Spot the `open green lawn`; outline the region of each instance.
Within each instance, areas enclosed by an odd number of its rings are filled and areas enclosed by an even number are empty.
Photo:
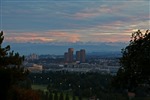
[[[31,86],[33,90],[36,90],[47,91],[47,85],[33,85]]]
[[[47,89],[47,85],[37,85],[35,84],[31,86],[33,90],[40,90],[46,92],[44,91],[49,91]],[[70,92],[69,95],[70,100],[72,100],[72,94]],[[66,95],[66,92],[64,92],[64,99]],[[79,100],[77,98],[79,97],[76,97],[76,100]],[[88,100],[84,98],[83,98],[83,100]],[[61,93],[58,93],[58,97],[60,94]],[[54,94],[53,93],[53,95],[54,95]]]

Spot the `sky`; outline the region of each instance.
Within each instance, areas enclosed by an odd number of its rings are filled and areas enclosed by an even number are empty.
[[[146,29],[150,29],[150,0],[0,0],[0,30],[4,31],[5,38],[5,42],[14,43],[67,43],[77,43],[81,42],[85,43],[106,42],[128,42],[130,39],[131,33],[135,32],[138,28],[139,29],[146,32]]]
[[[150,28],[150,0],[25,0],[27,1],[21,0],[1,0],[1,28],[5,33],[5,41],[14,42],[41,42],[39,43],[48,42],[105,42],[122,42],[129,41],[131,33],[138,29],[145,30]]]

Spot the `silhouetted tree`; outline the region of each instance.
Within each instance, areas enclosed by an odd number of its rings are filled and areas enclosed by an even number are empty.
[[[82,100],[82,96],[77,97],[80,99],[78,100]]]
[[[150,85],[150,33],[148,29],[144,35],[139,29],[137,32],[132,33],[132,35],[131,39],[130,44],[123,49],[122,50],[122,56],[120,60],[121,67],[120,68],[118,72],[116,77],[114,78],[113,83],[116,87],[124,89],[128,89],[130,91],[135,92],[136,88],[140,85]]]
[[[53,100],[53,94],[50,92],[49,96],[49,100]]]
[[[64,96],[62,92],[61,91],[59,98],[59,100],[64,100]]]
[[[66,97],[66,99],[64,100],[69,100],[69,96],[67,92]]]
[[[74,96],[73,94],[73,99],[71,100],[76,100],[75,94]]]
[[[2,45],[4,39],[3,32],[2,30],[0,33],[0,97],[2,100],[6,100],[7,99],[8,91],[12,86],[18,83],[18,81],[24,80],[26,77],[27,73],[21,65],[24,59],[24,56],[20,56],[19,53],[14,53],[14,51],[10,51],[10,47],[8,44],[7,46],[3,48]]]
[[[58,100],[58,93],[56,91],[54,95],[54,100]]]
[[[49,94],[46,90],[45,99],[45,100],[49,100]]]
[[[14,86],[13,85],[13,89],[9,90],[9,92],[13,92],[13,94],[9,95],[7,98],[7,100],[40,100],[40,98],[37,91],[32,90],[30,89],[26,89]]]

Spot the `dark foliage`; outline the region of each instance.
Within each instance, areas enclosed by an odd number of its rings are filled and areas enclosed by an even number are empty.
[[[70,95],[66,94],[66,99],[64,100],[69,100],[69,96]]]
[[[54,95],[54,100],[58,100],[58,93],[56,91]]]
[[[148,29],[145,33],[144,35],[139,29],[138,31],[133,33],[131,39],[130,44],[123,49],[122,50],[122,56],[120,60],[121,67],[118,72],[116,77],[114,78],[113,83],[114,86],[121,89],[127,89],[127,90],[132,92],[136,92],[137,88],[141,87],[142,85],[143,87],[147,86],[147,88],[149,87],[150,83],[150,33]]]
[[[49,96],[49,100],[53,100],[53,94],[50,92]]]
[[[61,91],[59,98],[59,100],[64,100],[64,95]]]
[[[69,91],[73,93],[73,94],[77,96],[82,95],[84,97],[91,97],[93,95],[98,95],[100,90],[105,92],[109,91],[108,88],[109,88],[109,84],[112,78],[112,76],[110,75],[104,75],[100,73],[79,73],[63,72],[59,71],[61,72],[57,72],[41,73],[31,73],[29,76],[30,79],[33,80],[34,80],[34,84],[48,84],[48,88],[49,92],[58,92]]]
[[[9,89],[12,88],[13,85],[17,85],[19,81],[21,81],[25,79],[27,74],[27,70],[26,72],[22,66],[21,68],[21,65],[24,59],[24,56],[20,56],[19,53],[14,53],[14,51],[10,51],[10,47],[8,44],[7,46],[3,48],[2,45],[4,39],[3,32],[2,30],[0,33],[0,98],[2,98],[2,100],[6,100],[8,95]]]

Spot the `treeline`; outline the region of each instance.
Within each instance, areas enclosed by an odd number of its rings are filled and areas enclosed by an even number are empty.
[[[39,89],[40,96],[40,100],[83,100],[81,96],[80,97],[73,95],[69,95],[71,94],[60,92],[62,93],[56,92],[52,93],[40,91]]]
[[[57,72],[41,73],[31,73],[29,76],[29,77],[32,81],[32,84],[44,84],[48,85],[47,88],[48,89],[50,93],[60,92],[65,92],[70,93],[76,96],[80,96],[88,98],[94,96],[98,96],[102,94],[103,93],[109,93],[110,89],[111,89],[110,85],[112,77],[111,75],[104,75],[100,73],[74,73],[70,72],[60,71],[61,72]]]
[[[113,78],[114,77],[108,74],[94,73],[77,73],[62,71],[57,71],[59,72],[40,73],[30,73],[29,76],[28,76],[31,81],[32,84],[45,85],[47,85],[48,92],[41,91],[39,90],[38,92],[40,95],[41,100],[87,100],[90,98],[96,100],[96,99],[103,100],[129,100],[129,98],[127,95],[127,91],[124,91],[116,89],[112,86],[111,81]],[[131,100],[149,100],[149,98],[147,97],[136,97]]]
[[[48,92],[39,91],[40,95],[40,100],[128,100],[128,98],[127,97],[122,95],[123,94],[111,93],[107,93],[107,94],[100,92],[101,95],[99,97],[93,96],[89,97],[77,96],[74,95],[69,93],[63,92],[59,93],[61,92],[56,92],[52,93]],[[135,100],[144,100],[142,99],[132,99]],[[150,100],[148,99],[143,99],[146,100]]]

